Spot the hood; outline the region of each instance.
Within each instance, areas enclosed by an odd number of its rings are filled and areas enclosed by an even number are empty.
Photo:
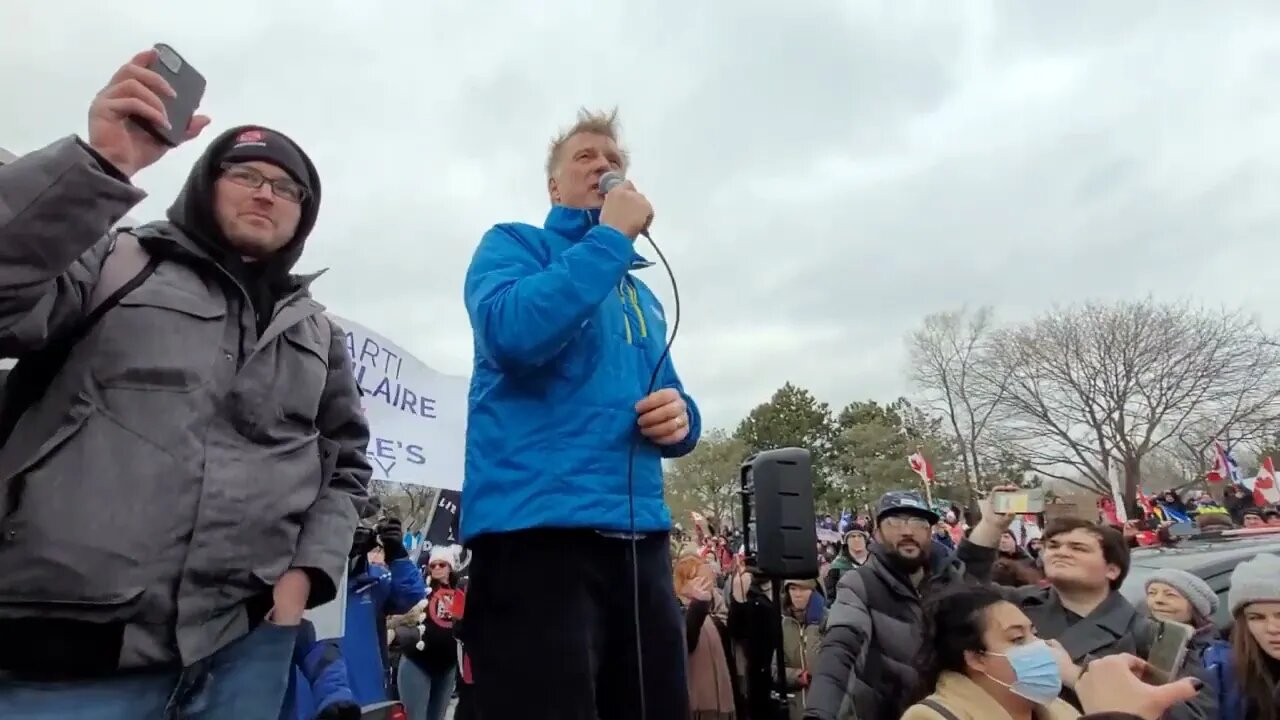
[[[813,588],[805,613],[804,625],[820,625],[825,614],[826,604],[821,588]],[[792,617],[794,608],[790,595],[784,586],[782,598],[783,610],[786,617]]]
[[[168,219],[220,263],[234,267],[240,264],[239,256],[232,251],[219,229],[213,213],[212,204],[214,183],[221,173],[221,160],[241,133],[262,126],[247,125],[230,128],[212,141],[194,165],[176,200],[167,212]],[[303,180],[310,190],[310,195],[304,204],[295,235],[289,243],[266,262],[265,274],[272,278],[285,278],[300,257],[306,240],[315,225],[321,200],[321,187],[319,175],[310,158],[292,139],[277,131],[270,130],[290,143],[302,158],[309,176]]]

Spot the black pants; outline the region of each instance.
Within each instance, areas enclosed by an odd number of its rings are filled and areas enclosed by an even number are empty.
[[[631,553],[632,541],[604,537],[593,531],[547,529],[488,535],[471,541],[470,581],[461,640],[471,659],[476,716],[481,720],[640,720],[642,692],[638,670]],[[684,630],[673,588],[667,533],[654,533],[636,542],[639,577],[639,611],[643,668],[643,697],[646,720],[682,720],[689,717]]]

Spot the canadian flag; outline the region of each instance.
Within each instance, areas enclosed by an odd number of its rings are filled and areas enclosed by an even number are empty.
[[[1255,505],[1262,506],[1274,503],[1280,503],[1280,490],[1277,489],[1274,465],[1270,456],[1264,458],[1258,473],[1254,479],[1253,490]]]
[[[912,471],[916,473],[926,484],[932,484],[935,478],[934,471],[931,465],[921,452],[918,451],[908,458],[909,465]]]
[[[1235,462],[1219,440],[1214,440],[1211,447],[1213,454],[1213,464],[1206,477],[1209,483],[1216,484],[1226,481],[1238,481],[1238,469],[1233,469]]]

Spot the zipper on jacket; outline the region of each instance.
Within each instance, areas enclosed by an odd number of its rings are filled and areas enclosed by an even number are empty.
[[[638,295],[634,287],[626,277],[619,284],[618,293],[621,304],[626,332],[626,337],[628,344],[635,344],[635,338],[633,334],[631,312],[634,312],[638,326],[640,339],[647,338],[647,322],[638,300]]]
[[[633,284],[628,283],[627,286],[631,303],[638,319],[641,338],[647,338],[647,328],[644,313],[638,301],[638,296]]]
[[[633,339],[629,314],[626,307],[627,302],[624,296],[623,287],[625,280],[620,283],[617,291],[621,306],[623,320],[626,333],[626,339],[628,344],[632,343]]]

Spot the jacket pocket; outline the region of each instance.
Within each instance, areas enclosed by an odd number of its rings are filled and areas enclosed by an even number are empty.
[[[96,408],[82,396],[78,396],[78,401],[72,404],[64,419],[54,432],[46,438],[31,438],[32,433],[44,429],[44,423],[18,424],[5,449],[17,453],[16,448],[35,447],[29,454],[5,458],[5,467],[11,462],[16,463],[13,470],[0,479],[0,553],[4,548],[5,542],[10,539],[10,530],[6,527],[10,518],[20,508],[27,481],[26,474],[55,452],[80,431]]]
[[[225,326],[226,308],[222,299],[207,295],[200,295],[165,284],[149,284],[121,299],[118,306],[104,316],[95,334],[93,363],[93,377],[103,388],[188,392],[206,383],[216,360],[220,355]]]
[[[0,591],[0,616],[7,617],[37,616],[50,619],[79,619],[100,622],[114,622],[130,620],[134,614],[134,609],[145,590],[142,586],[97,593],[87,592],[51,592],[47,589],[37,587],[21,591],[7,587]]]
[[[274,498],[264,507],[281,508],[287,511],[279,515],[272,515],[263,519],[264,534],[262,547],[272,550],[255,556],[250,565],[250,587],[271,588],[291,565],[298,552],[298,541],[303,529],[308,511],[317,504],[336,469],[339,444],[320,435],[317,441],[318,472],[306,482],[300,481],[296,494]],[[344,542],[351,542],[348,537]]]
[[[172,552],[176,540],[188,535],[200,484],[193,481],[191,466],[178,463],[164,450],[124,426],[96,406],[65,440],[28,462],[20,477],[24,485],[20,501],[5,520],[4,542],[0,544],[0,596],[76,602],[124,597],[138,587],[161,587],[177,578],[183,557]],[[146,507],[163,508],[161,512],[144,513]]]
[[[278,345],[280,356],[276,375],[278,379],[274,387],[279,406],[286,418],[314,426],[328,375],[329,334],[321,332],[316,323],[309,321],[303,321],[287,329],[283,334],[284,342]]]

